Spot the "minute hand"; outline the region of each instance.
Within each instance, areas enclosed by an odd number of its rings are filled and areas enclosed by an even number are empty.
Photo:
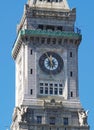
[[[48,56],[47,52],[46,55],[49,60],[51,64],[51,67],[53,67],[52,56],[53,55]]]

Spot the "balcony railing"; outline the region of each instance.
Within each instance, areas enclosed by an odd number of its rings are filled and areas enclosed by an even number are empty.
[[[56,30],[58,31],[46,30],[42,30],[39,29],[35,30],[21,30],[20,33],[21,36],[26,35],[37,36],[41,36],[39,35],[43,36],[41,35],[46,36],[51,36],[55,37],[53,36],[58,37],[70,37],[73,38],[71,37],[77,38],[81,38],[82,36],[80,32],[81,31],[77,29],[73,32],[68,31],[70,32],[67,31],[62,31]]]

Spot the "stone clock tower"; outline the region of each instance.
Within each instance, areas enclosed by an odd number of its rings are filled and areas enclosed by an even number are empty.
[[[11,130],[90,130],[87,122],[88,111],[85,111],[82,107],[79,99],[78,76],[78,48],[82,37],[79,29],[75,28],[76,8],[70,9],[66,0],[28,0],[27,4],[24,7],[24,13],[20,23],[17,28],[17,34],[18,32],[17,38],[13,47],[12,54],[14,61],[15,59],[16,73],[16,101],[11,128]]]

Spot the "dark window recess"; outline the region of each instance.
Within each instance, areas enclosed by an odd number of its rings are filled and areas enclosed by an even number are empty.
[[[31,75],[33,73],[33,69],[31,69],[30,71]]]
[[[45,83],[45,86],[48,86],[48,83]]]
[[[62,44],[62,39],[59,39],[58,42],[58,44]]]
[[[55,117],[50,117],[50,123],[51,125],[55,125]]]
[[[47,44],[50,44],[51,40],[49,37],[47,40]]]
[[[57,84],[53,85],[56,87],[59,85]]]
[[[40,83],[40,86],[43,86],[43,83]]]
[[[30,50],[30,54],[32,55],[32,50]]]
[[[48,94],[48,87],[45,87],[45,94]]]
[[[33,94],[33,90],[31,88],[30,92],[31,96]]]
[[[43,94],[43,87],[40,87],[40,94]]]
[[[38,25],[38,28],[43,30],[43,25]],[[43,0],[39,0],[41,1]]]
[[[50,87],[50,94],[53,94],[53,89],[54,88]]]
[[[37,116],[37,124],[41,124],[42,122],[42,116]]]
[[[57,29],[61,31],[62,31],[62,26],[58,26]],[[58,3],[58,0],[57,1]]]
[[[28,41],[28,39],[29,38],[25,37],[25,40]]]
[[[53,86],[52,82],[50,85],[51,86]]]
[[[54,28],[56,27],[48,25],[46,26],[46,30],[53,30],[54,32]],[[47,1],[50,2],[50,0]]]
[[[57,95],[58,93],[58,88],[54,88],[54,94]]]
[[[63,119],[63,123],[64,125],[68,125],[68,118],[66,117],[64,118]]]
[[[47,0],[47,2],[50,2],[50,0]]]
[[[65,38],[64,43],[67,43],[68,41],[68,39],[66,39]]]
[[[71,51],[70,53],[70,57],[72,57],[73,56]]]
[[[70,75],[71,78],[73,76],[73,72],[71,70]]]
[[[62,87],[64,85],[60,84],[59,83],[59,87]]]
[[[42,38],[41,41],[42,44],[46,43],[45,42],[45,38]]]
[[[62,95],[62,88],[59,88],[59,94]]]
[[[56,39],[52,39],[52,43],[55,44],[56,44]]]
[[[71,97],[73,97],[73,92],[71,90]]]

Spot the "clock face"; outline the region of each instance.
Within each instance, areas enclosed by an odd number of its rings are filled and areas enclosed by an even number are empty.
[[[57,53],[49,51],[49,52],[44,53],[40,58],[39,61],[39,65],[42,71],[46,72],[48,74],[55,74],[60,73],[63,68],[63,64],[64,66],[63,61],[63,60]]]

